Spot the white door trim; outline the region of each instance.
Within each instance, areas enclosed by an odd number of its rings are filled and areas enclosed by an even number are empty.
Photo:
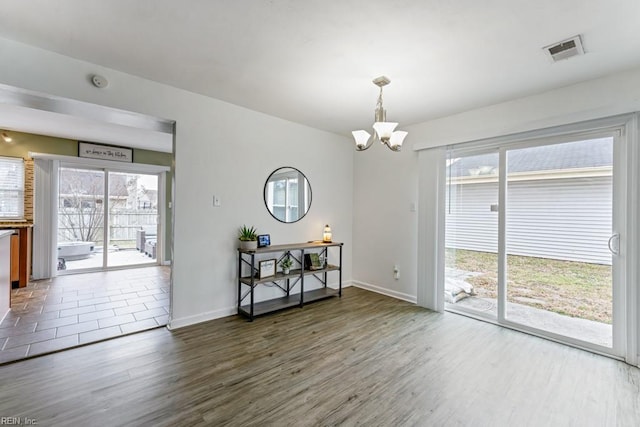
[[[108,172],[130,172],[157,175],[158,179],[158,205],[162,207],[159,211],[157,259],[159,265],[166,265],[168,261],[165,255],[166,214],[164,208],[166,204],[166,177],[170,168],[166,166],[135,163],[126,163],[43,153],[30,152],[29,156],[34,159],[36,164],[48,164],[48,170],[43,169],[39,173],[36,165],[36,194],[41,195],[36,197],[35,223],[39,225],[34,230],[33,244],[34,258],[34,279],[52,278],[57,276],[57,259],[55,255],[57,251],[57,239],[53,237],[57,232],[58,217],[57,212],[57,197],[52,196],[58,194],[59,182],[58,170],[61,165],[73,167],[104,170]],[[104,261],[100,271],[104,268]]]
[[[615,153],[626,184],[616,186],[620,191],[616,199],[625,198],[626,204],[622,218],[618,218],[615,231],[621,234],[620,249],[622,257],[618,262],[622,264],[619,269],[621,273],[613,280],[620,280],[622,284],[614,295],[614,303],[618,308],[615,317],[623,319],[620,329],[614,332],[614,350],[628,363],[639,366],[640,360],[640,313],[640,293],[638,280],[640,280],[640,174],[640,149],[639,145],[640,125],[639,113],[633,113],[533,131],[487,139],[461,144],[459,149],[472,151],[499,147],[531,144],[532,140],[551,140],[574,134],[593,137],[593,136],[618,130],[621,149]],[[437,294],[443,286],[444,277],[436,274],[432,275],[424,271],[427,265],[441,267],[444,261],[444,244],[437,245],[437,249],[426,242],[426,238],[435,237],[444,232],[445,222],[442,216],[425,215],[429,209],[429,203],[426,199],[430,196],[430,204],[434,199],[443,204],[435,211],[444,213],[444,204],[437,195],[444,193],[446,184],[445,179],[428,181],[427,177],[433,177],[433,172],[424,171],[425,166],[432,166],[432,162],[421,160],[423,152],[428,157],[437,157],[432,154],[436,149],[432,149],[419,151],[420,180],[419,185],[420,202],[418,259],[424,262],[422,269],[419,262],[418,304],[438,310],[433,294]],[[512,327],[537,335],[536,331],[516,327],[505,321],[505,326]],[[566,343],[582,348],[586,348],[581,343],[568,339]],[[600,353],[599,346],[585,349]],[[548,339],[557,340],[557,337],[550,335]],[[437,187],[427,190],[422,186]],[[501,200],[500,209],[506,208]],[[429,280],[437,277],[436,283]],[[420,295],[429,296],[421,300]]]

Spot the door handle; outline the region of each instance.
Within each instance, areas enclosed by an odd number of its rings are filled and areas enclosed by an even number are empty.
[[[620,235],[619,233],[615,233],[609,238],[608,243],[608,247],[611,253],[615,255],[619,255]],[[612,245],[614,239],[616,239],[617,237],[617,246],[615,250],[614,249]]]

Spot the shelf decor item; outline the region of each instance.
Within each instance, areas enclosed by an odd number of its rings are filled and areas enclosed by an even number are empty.
[[[313,271],[314,270],[319,270],[323,268],[323,266],[320,260],[320,257],[318,253],[308,253],[304,255],[305,269]]]
[[[280,265],[282,269],[283,274],[287,275],[290,274],[290,268],[292,267],[293,263],[292,259],[287,255],[280,261]]]
[[[276,259],[270,259],[268,260],[264,260],[259,262],[258,277],[260,279],[267,277],[274,276],[276,273]]]
[[[270,235],[268,234],[257,235],[258,243],[258,247],[266,247],[270,245]]]
[[[326,243],[331,243],[332,241],[332,232],[330,227],[327,223],[327,225],[325,225],[323,233],[323,242]]]
[[[258,245],[258,238],[256,229],[252,226],[248,227],[244,224],[239,230],[238,237],[240,241],[240,249],[245,250],[256,250]]]

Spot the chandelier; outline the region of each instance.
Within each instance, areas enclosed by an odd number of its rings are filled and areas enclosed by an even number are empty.
[[[376,139],[393,151],[397,152],[401,150],[402,144],[407,134],[405,131],[394,131],[398,123],[386,121],[386,112],[383,107],[383,87],[390,83],[390,79],[384,76],[373,79],[373,83],[378,86],[380,90],[375,111],[375,117],[373,126],[374,132],[374,139],[366,130],[360,130],[352,131],[356,146],[356,151],[363,151],[371,147]]]

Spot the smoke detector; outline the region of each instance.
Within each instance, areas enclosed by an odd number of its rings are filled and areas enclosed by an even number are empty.
[[[562,41],[561,41],[545,47],[543,49],[549,56],[553,62],[555,62],[575,56],[585,54],[584,49],[582,44],[580,35],[578,35]]]

